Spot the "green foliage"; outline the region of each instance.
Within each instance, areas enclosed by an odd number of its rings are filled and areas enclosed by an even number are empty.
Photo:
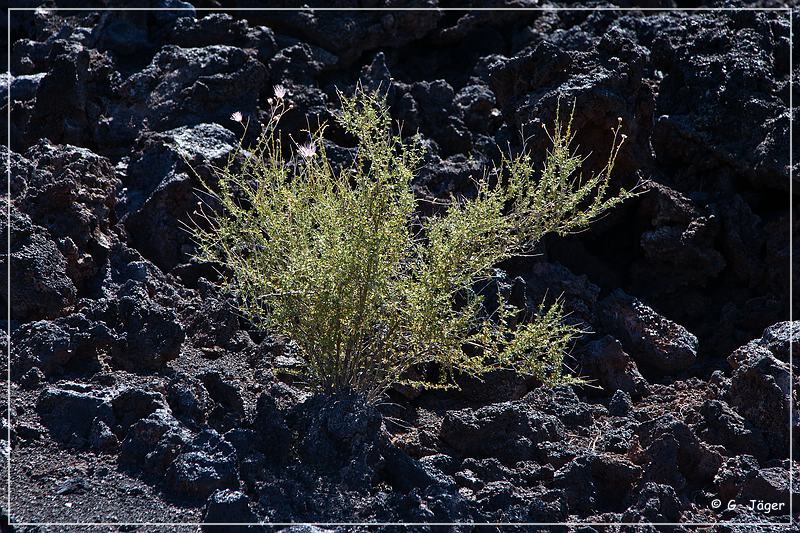
[[[311,133],[311,143],[286,154],[280,144],[279,120],[286,108],[282,98],[276,99],[272,119],[254,147],[219,172],[218,186],[207,189],[219,202],[214,214],[201,211],[206,223],[192,228],[201,259],[223,265],[230,274],[225,286],[237,296],[244,314],[259,326],[294,340],[305,363],[304,376],[310,384],[324,391],[351,388],[377,399],[391,384],[403,382],[409,368],[422,366],[440,369],[440,381],[411,383],[431,387],[451,386],[457,373],[479,377],[493,369],[513,369],[552,384],[577,381],[562,372],[562,359],[578,329],[564,322],[561,301],[516,325],[521,311],[500,298],[500,309],[488,316],[475,284],[490,278],[493,267],[503,260],[529,252],[546,233],[566,234],[586,228],[589,222],[631,195],[630,191],[608,196],[609,179],[622,141],[616,129],[606,169],[583,181],[578,173],[583,160],[571,151],[572,123],[556,119],[543,171],[537,172],[530,154],[506,158],[494,172],[477,181],[473,198],[451,197],[445,210],[435,216],[421,217],[410,185],[423,153],[415,138],[407,142],[396,133],[382,97],[359,89],[353,97],[342,97],[338,124],[358,141],[355,161],[344,169],[335,170],[325,150],[324,127]]]

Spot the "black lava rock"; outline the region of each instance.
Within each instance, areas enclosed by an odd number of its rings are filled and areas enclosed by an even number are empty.
[[[239,525],[235,526],[227,525],[210,525],[215,523],[222,524],[255,524],[259,522],[258,518],[250,508],[248,497],[240,491],[221,489],[216,491],[208,498],[202,521],[203,522],[202,531],[211,533],[224,531],[238,533],[249,533],[266,531],[266,528],[255,525],[251,526]]]
[[[11,256],[2,254],[2,266],[6,271],[11,262],[11,286],[7,288],[5,279],[3,283],[3,309],[7,309],[9,295],[11,295],[11,313],[15,320],[28,321],[58,317],[75,303],[77,291],[73,281],[67,274],[67,260],[43,228],[32,224],[29,217],[14,208],[11,217],[11,228],[8,227],[8,221],[4,216],[0,226],[0,238],[11,239]],[[8,203],[4,200],[0,205],[7,209]]]
[[[535,457],[537,444],[546,441],[561,441],[564,437],[564,426],[556,417],[541,413],[531,405],[520,401],[495,404],[474,410],[470,409],[447,412],[443,420],[440,432],[440,438],[460,454],[469,457],[495,457],[502,461],[514,462]],[[485,435],[495,435],[493,439],[487,439]]]
[[[202,432],[188,445],[187,449],[175,457],[166,473],[165,482],[167,489],[180,496],[187,497],[206,498],[218,489],[238,488],[238,475],[234,448],[222,438],[214,430],[207,430]]]
[[[603,315],[602,319],[605,327],[620,340],[638,363],[668,373],[674,373],[690,366],[696,360],[698,343],[697,338],[680,325],[665,318],[637,299],[628,295],[621,290],[617,290],[599,304]]]
[[[74,448],[83,448],[87,446],[95,419],[103,421],[109,421],[113,419],[113,413],[104,396],[83,385],[66,383],[61,388],[49,387],[42,391],[36,407],[42,422],[49,430],[51,435],[54,439]]]

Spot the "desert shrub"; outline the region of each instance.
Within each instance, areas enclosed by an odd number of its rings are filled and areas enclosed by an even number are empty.
[[[201,221],[192,228],[198,247],[198,258],[225,266],[225,287],[236,295],[244,315],[264,329],[284,335],[296,343],[305,366],[305,380],[324,392],[352,388],[374,399],[394,383],[403,382],[412,366],[438,369],[440,378],[411,382],[430,387],[451,385],[457,373],[479,377],[493,369],[510,369],[534,376],[548,385],[577,380],[562,370],[564,355],[578,330],[564,322],[561,301],[519,321],[521,312],[502,298],[498,309],[488,314],[476,286],[489,278],[497,263],[529,252],[548,232],[563,235],[584,229],[594,219],[632,194],[608,194],[609,181],[616,157],[624,138],[615,130],[606,167],[591,177],[580,178],[582,159],[571,150],[572,120],[557,119],[549,135],[553,143],[540,172],[529,153],[506,157],[496,169],[475,182],[474,195],[453,197],[433,216],[421,216],[411,184],[423,154],[417,138],[402,139],[381,96],[360,89],[351,97],[342,96],[337,122],[357,143],[352,163],[337,167],[326,154],[325,127],[312,132],[306,145],[284,148],[278,125],[287,104],[276,97],[271,118],[256,144],[219,171],[219,182],[207,190],[215,199],[215,208],[200,207]]]

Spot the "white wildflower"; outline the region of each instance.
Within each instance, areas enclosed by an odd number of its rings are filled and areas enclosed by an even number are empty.
[[[310,141],[304,145],[298,145],[298,153],[302,158],[307,159],[313,157],[316,153],[316,147],[313,142]]]

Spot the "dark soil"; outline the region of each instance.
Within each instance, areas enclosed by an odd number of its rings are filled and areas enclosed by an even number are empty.
[[[0,272],[10,263],[11,422],[2,399],[3,458],[10,452],[11,510],[5,481],[0,486],[3,531],[73,531],[77,526],[6,526],[11,522],[433,522],[642,523],[639,527],[545,526],[518,529],[574,532],[689,530],[646,523],[725,522],[706,531],[789,531],[789,474],[798,477],[798,465],[789,461],[790,409],[799,384],[790,369],[790,336],[800,325],[789,321],[790,239],[790,191],[789,130],[790,66],[789,12],[305,11],[14,12],[11,17],[11,77],[0,84],[4,106],[10,90],[9,157],[11,221],[3,220],[0,242],[12,241]],[[315,395],[280,370],[296,363],[289,342],[249,325],[222,291],[214,266],[192,261],[193,244],[182,226],[196,207],[198,180],[188,166],[213,180],[212,166],[226,160],[243,131],[229,116],[237,110],[254,126],[264,119],[275,84],[285,85],[294,109],[285,116],[284,130],[298,140],[307,124],[332,119],[338,89],[350,93],[358,82],[386,91],[393,113],[408,131],[420,130],[430,148],[415,190],[433,198],[471,190],[472,179],[498,159],[498,148],[543,153],[558,103],[576,103],[575,125],[588,168],[598,168],[620,117],[627,140],[619,157],[614,187],[640,185],[642,193],[578,236],[545,239],[538,257],[509,261],[497,273],[499,287],[529,309],[562,292],[571,319],[592,330],[577,343],[568,365],[595,383],[594,387],[545,389],[511,374],[497,373],[480,382],[462,380],[460,392],[392,390],[383,403],[369,407],[357,395]],[[200,0],[195,7],[253,7],[251,2]],[[192,7],[182,0],[137,2],[140,7]],[[110,530],[167,531],[167,526],[114,526]],[[733,0],[712,6],[780,6],[779,1],[749,4]],[[354,530],[358,526],[289,528],[289,531]],[[537,1],[491,2],[491,6],[533,7]],[[349,139],[333,127],[332,140],[345,150]],[[431,0],[413,6],[449,7],[452,2]],[[6,328],[7,291],[3,291],[1,327]],[[797,447],[800,423],[795,411],[791,423]],[[74,2],[51,0],[43,6],[76,7]],[[647,7],[677,7],[671,0],[657,0]],[[86,4],[94,7],[123,5],[111,0]],[[337,1],[339,7],[384,5]],[[751,501],[778,506],[768,513]],[[772,521],[774,527],[735,524]]]

